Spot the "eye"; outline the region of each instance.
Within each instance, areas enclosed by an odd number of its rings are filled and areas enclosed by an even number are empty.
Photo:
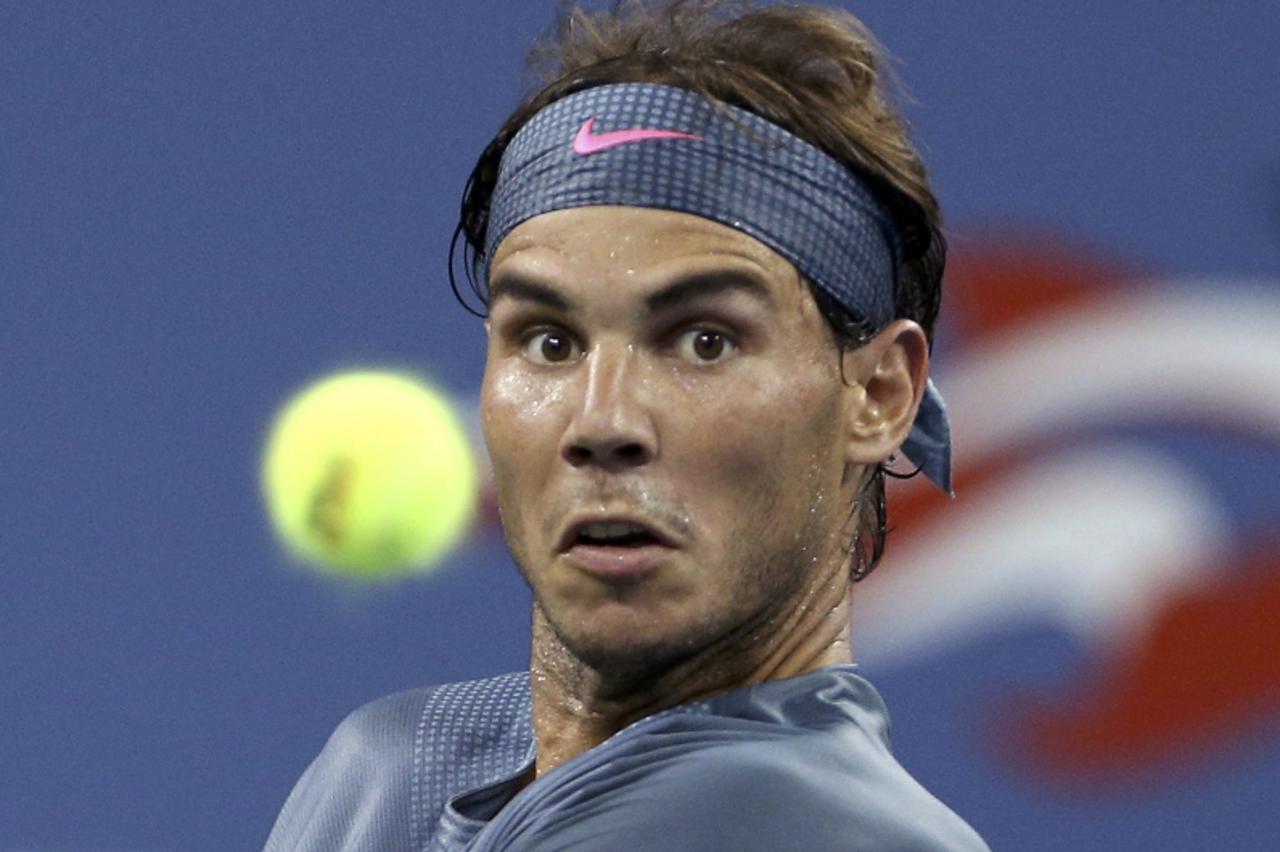
[[[571,337],[563,332],[552,330],[546,330],[532,333],[524,342],[524,353],[536,363],[543,364],[552,364],[563,363],[577,357],[577,348]]]
[[[737,352],[737,345],[724,333],[712,328],[691,328],[681,334],[677,342],[678,349],[681,355],[697,362],[710,363],[724,360],[728,353]]]

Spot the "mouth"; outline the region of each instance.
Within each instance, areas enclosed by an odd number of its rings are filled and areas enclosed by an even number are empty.
[[[572,563],[589,574],[613,583],[625,583],[636,582],[656,570],[676,550],[674,541],[660,529],[639,519],[611,517],[582,519],[570,524],[560,541],[560,551]]]
[[[558,542],[558,551],[563,552],[580,547],[628,550],[641,549],[652,546],[675,547],[672,538],[656,526],[638,518],[619,516],[580,517],[569,524]]]

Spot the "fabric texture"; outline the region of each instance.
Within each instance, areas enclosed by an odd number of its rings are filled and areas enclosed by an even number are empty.
[[[900,237],[891,215],[865,182],[819,148],[755,114],[673,86],[623,82],[595,87],[560,98],[537,113],[516,133],[503,154],[485,238],[483,281],[489,282],[488,263],[498,245],[518,224],[542,213],[583,206],[624,205],[680,211],[715,221],[751,236],[777,252],[838,303],[879,330],[895,318],[894,286],[902,253]],[[951,437],[945,402],[930,380],[903,453],[947,493],[951,493]]]
[[[520,790],[520,781],[535,759],[527,673],[397,693],[364,706],[343,721],[288,798],[267,843],[266,850],[649,850],[986,850],[975,831],[917,783],[891,756],[885,707],[873,687],[850,666],[834,666],[794,678],[742,688],[646,717]]]

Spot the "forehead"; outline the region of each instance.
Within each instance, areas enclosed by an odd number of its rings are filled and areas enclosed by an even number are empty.
[[[570,277],[632,276],[667,267],[678,273],[682,267],[749,264],[779,286],[799,281],[794,266],[762,242],[742,232],[709,219],[677,211],[621,206],[589,206],[549,212],[535,216],[517,226],[497,247],[490,264],[490,278],[497,278],[511,268],[529,272],[564,273]]]

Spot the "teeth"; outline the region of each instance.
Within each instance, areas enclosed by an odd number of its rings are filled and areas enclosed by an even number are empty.
[[[580,536],[595,539],[603,539],[616,538],[638,533],[648,533],[645,528],[636,524],[622,522],[618,523],[590,523],[582,526],[579,532]]]

